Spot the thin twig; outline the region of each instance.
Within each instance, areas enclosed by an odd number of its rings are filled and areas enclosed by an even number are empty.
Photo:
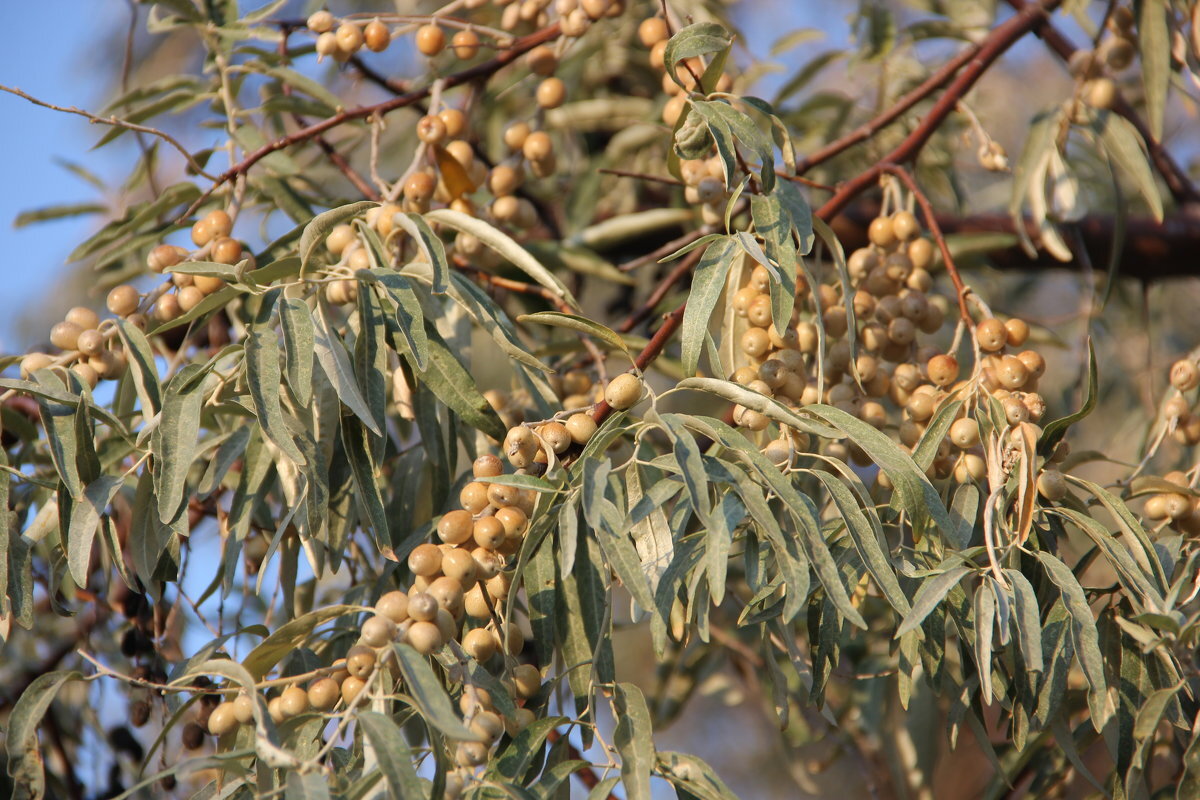
[[[158,129],[125,121],[114,116],[103,117],[73,106],[60,106],[38,99],[19,89],[0,84],[0,90],[13,94],[39,106],[58,111],[83,116],[93,123],[113,126],[156,136],[169,143],[185,157],[189,166],[196,174],[211,180],[217,180],[217,178],[205,171],[182,144],[169,134]]]
[[[883,164],[883,171],[897,177],[906,185],[920,207],[927,226],[942,255],[944,265],[955,287],[962,321],[971,329],[975,326],[967,304],[967,297],[970,291],[961,278],[930,202],[909,171],[895,164]]]

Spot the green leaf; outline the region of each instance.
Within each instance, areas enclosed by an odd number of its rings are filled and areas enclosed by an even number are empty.
[[[395,643],[393,647],[406,689],[424,720],[452,739],[466,741],[479,741],[480,737],[466,728],[455,713],[450,699],[426,659],[406,643]]]
[[[301,773],[297,771],[287,772],[285,800],[328,800],[331,796],[329,791],[328,778],[320,772]]]
[[[427,320],[426,324],[429,358],[427,370],[417,371],[418,378],[444,403],[470,425],[496,439],[504,439],[506,427],[478,389],[473,378]]]
[[[450,280],[450,269],[442,240],[436,235],[422,216],[411,212],[394,214],[394,222],[414,239],[432,267],[432,290],[434,294],[445,294]]]
[[[8,755],[8,774],[13,778],[14,795],[13,800],[40,800],[45,791],[45,779],[42,756],[37,734],[37,729],[60,688],[66,681],[83,679],[81,673],[74,671],[55,671],[36,676],[17,700],[7,721],[6,748]]]
[[[200,421],[201,406],[204,398],[203,380],[193,381],[203,370],[195,365],[187,365],[167,384],[159,426],[152,433],[151,448],[156,460],[154,473],[159,517],[163,523],[169,523],[177,517],[186,505],[186,480],[195,454]]]
[[[1071,570],[1061,561],[1049,553],[1039,550],[1036,554],[1051,581],[1059,588],[1063,602],[1072,619],[1072,637],[1080,665],[1091,688],[1088,694],[1092,725],[1100,732],[1109,716],[1105,706],[1106,680],[1096,624],[1084,592]]]
[[[332,328],[328,320],[325,305],[322,301],[312,316],[315,324],[314,335],[314,348],[318,362],[341,400],[364,424],[369,430],[378,436],[383,436],[381,422],[374,419],[358,384],[348,355],[341,339]]]
[[[1088,368],[1086,394],[1084,402],[1080,409],[1073,413],[1052,421],[1045,425],[1038,443],[1038,453],[1044,456],[1049,456],[1058,442],[1062,440],[1070,426],[1080,421],[1089,415],[1098,402],[1097,379],[1097,369],[1093,343],[1089,336],[1088,341]]]
[[[708,378],[696,378],[690,377],[678,382],[676,390],[694,390],[707,392],[761,413],[777,422],[817,436],[828,438],[839,438],[839,431],[807,417],[807,408],[801,411],[794,411],[775,400],[731,381]]]
[[[363,610],[360,606],[348,605],[331,605],[320,608],[297,617],[282,625],[261,642],[243,659],[242,666],[255,681],[259,681],[286,656],[304,644],[316,627],[330,620],[351,614],[359,613]]]
[[[1012,618],[1023,660],[1025,669],[1035,672],[1042,672],[1044,666],[1042,647],[1042,631],[1039,607],[1035,590],[1024,574],[1017,570],[1007,569],[1004,572],[1011,582],[1013,598],[1016,612]]]
[[[575,309],[579,309],[578,303],[563,283],[518,243],[506,234],[480,219],[449,209],[438,209],[425,214],[426,220],[444,225],[472,236],[496,252]]]
[[[561,327],[571,329],[589,335],[602,341],[614,349],[621,350],[632,362],[633,358],[627,346],[619,334],[604,325],[579,316],[553,311],[546,311],[518,316],[517,322],[533,322],[555,327]]]
[[[903,505],[911,517],[914,530],[921,530],[929,517],[940,530],[948,530],[953,524],[937,491],[911,456],[895,442],[873,427],[842,410],[828,405],[815,404],[807,407],[807,411],[837,428],[867,453],[870,458],[886,473],[893,483]]]
[[[381,771],[388,785],[390,797],[394,800],[407,800],[411,798],[424,798],[427,794],[425,786],[416,773],[411,749],[401,730],[389,716],[361,708],[354,716],[373,748]]]
[[[712,22],[700,22],[686,27],[676,32],[669,41],[664,52],[664,63],[666,71],[680,87],[687,88],[676,73],[676,66],[682,61],[693,57],[721,53],[730,47],[732,40],[727,30],[720,25]]]
[[[38,209],[22,212],[17,216],[13,224],[13,228],[20,228],[32,224],[40,222],[93,214],[104,213],[108,211],[107,207],[102,204],[94,203],[78,203],[76,204],[66,204],[43,207]]]
[[[76,418],[78,402],[69,405],[40,395],[37,400],[41,419],[46,431],[51,460],[70,497],[81,500],[84,487],[77,461],[78,445],[76,438]],[[44,369],[35,371],[33,376],[38,383],[60,394],[64,385],[54,373]]]
[[[298,466],[305,466],[306,460],[296,444],[294,437],[284,417],[281,403],[282,375],[279,362],[279,342],[272,323],[271,303],[265,300],[258,320],[249,328],[245,342],[245,353],[247,369],[247,382],[259,421],[267,438]]]
[[[910,631],[916,630],[924,620],[942,601],[949,591],[958,585],[962,578],[974,571],[969,567],[961,566],[951,568],[937,575],[925,578],[914,596],[911,610],[904,618],[893,638],[898,639]]]
[[[1137,35],[1141,58],[1142,74],[1146,95],[1147,117],[1151,132],[1155,139],[1162,140],[1166,104],[1171,75],[1171,36],[1168,24],[1169,4],[1164,0],[1143,0],[1135,6],[1138,10]]]
[[[124,319],[117,319],[116,324],[127,358],[129,372],[141,403],[144,417],[149,418],[158,413],[161,408],[161,387],[157,371],[157,365],[148,340],[141,330]]]
[[[395,560],[393,533],[388,519],[387,510],[377,480],[379,469],[373,457],[368,434],[363,426],[344,420],[341,429],[341,440],[352,471],[356,499],[366,513],[365,523],[370,529],[380,553],[390,560]],[[398,529],[394,535],[400,535]]]
[[[1105,112],[1098,115],[1093,125],[1107,153],[1133,183],[1138,192],[1146,201],[1155,219],[1162,223],[1164,211],[1162,200],[1148,156],[1144,150],[1137,130],[1130,122],[1114,113]],[[1145,6],[1153,5],[1156,0],[1146,0]]]
[[[541,752],[548,734],[556,727],[568,721],[565,717],[552,716],[536,720],[522,730],[492,761],[486,773],[491,780],[508,781],[521,781],[531,765]]]
[[[617,723],[613,734],[614,743],[621,758],[621,774],[627,800],[651,800],[651,790],[650,779],[656,758],[650,714],[644,696],[638,687],[629,683],[618,683],[615,688],[614,705]]]
[[[112,499],[124,482],[119,476],[101,475],[85,489],[81,500],[73,504],[68,535],[68,563],[71,577],[79,587],[86,587],[88,582],[88,569],[94,537],[102,516]],[[7,531],[0,531],[0,535],[7,536]]]
[[[299,406],[308,406],[312,398],[312,371],[314,356],[314,328],[311,310],[303,300],[284,297],[280,305],[280,318],[285,350],[285,376],[293,398]]]
[[[312,256],[335,226],[353,218],[365,214],[369,209],[379,206],[378,202],[362,201],[332,209],[316,216],[304,227],[299,243],[300,267],[301,274],[305,274]]]
[[[680,797],[693,797],[702,800],[738,800],[736,796],[729,788],[715,773],[710,765],[693,755],[674,752],[661,751],[657,754],[658,764],[657,771],[674,785],[680,793]]]
[[[723,290],[730,269],[739,250],[735,241],[727,236],[708,245],[694,272],[687,304],[685,308],[681,331],[682,353],[682,366],[684,374],[690,377],[696,373],[700,355],[708,330],[710,319]]]

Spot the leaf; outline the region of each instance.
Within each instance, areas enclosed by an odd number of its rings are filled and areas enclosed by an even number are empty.
[[[425,214],[426,220],[444,225],[473,236],[531,277],[539,284],[548,289],[575,309],[579,309],[578,303],[562,282],[510,237],[484,221],[450,209],[438,209]]]
[[[316,627],[330,620],[363,611],[360,606],[348,605],[330,605],[308,612],[289,621],[279,627],[255,647],[242,661],[242,666],[255,681],[260,680],[287,655],[293,652],[303,645]]]
[[[361,709],[356,712],[355,719],[366,735],[372,746],[393,800],[407,800],[411,798],[422,798],[426,796],[425,786],[417,775],[413,762],[413,755],[408,743],[400,729],[390,717],[374,711]]]
[[[619,334],[604,325],[585,318],[565,313],[549,311],[517,316],[517,322],[533,322],[555,327],[563,327],[587,334],[604,342],[613,348],[622,351],[632,362],[633,358],[627,346]]]
[[[42,756],[37,734],[37,729],[61,686],[67,681],[83,679],[81,673],[74,671],[55,671],[36,676],[17,700],[7,721],[6,748],[8,755],[8,774],[13,778],[14,800],[40,800],[45,791],[45,779]]]
[[[404,338],[404,344],[412,355],[415,368],[420,371],[428,369],[429,350],[428,339],[425,331],[424,314],[419,299],[408,278],[402,275],[383,273],[376,273],[376,279],[385,289],[389,298],[393,301],[395,308],[395,327]]]
[[[329,210],[313,218],[304,228],[299,241],[300,269],[301,274],[305,274],[313,254],[336,225],[366,213],[369,209],[377,207],[378,203],[370,201],[361,201]]]
[[[82,500],[73,504],[67,540],[69,570],[73,580],[79,587],[86,587],[88,583],[88,569],[94,537],[102,516],[112,499],[123,483],[121,476],[101,475],[84,490]],[[0,536],[7,536],[7,531],[0,528]],[[0,479],[7,482],[7,476]]]
[[[312,399],[312,371],[314,356],[314,329],[311,311],[303,299],[284,297],[280,305],[280,322],[283,335],[285,352],[285,374],[290,391],[299,406],[307,407]]]
[[[522,780],[532,764],[540,754],[548,734],[558,726],[567,722],[566,717],[552,716],[536,720],[521,730],[505,748],[492,761],[485,775],[494,780],[518,782]]]
[[[1051,581],[1059,588],[1063,602],[1072,619],[1072,637],[1080,665],[1091,688],[1088,694],[1092,724],[1098,732],[1102,730],[1109,715],[1105,705],[1106,686],[1103,661],[1095,621],[1083,590],[1071,570],[1061,561],[1043,550],[1035,552]]]
[[[420,714],[425,720],[451,739],[466,741],[479,741],[480,737],[466,728],[455,713],[450,699],[425,658],[406,643],[395,643],[393,647],[406,688]]]
[[[246,376],[249,389],[259,421],[268,439],[274,444],[297,466],[304,466],[307,462],[299,449],[283,415],[280,394],[282,387],[282,376],[279,363],[279,343],[272,324],[271,303],[265,300],[258,319],[249,329],[245,342]]]
[[[117,319],[116,325],[127,359],[129,371],[142,406],[143,416],[149,419],[161,410],[161,387],[154,356],[148,340],[142,331],[125,319]]]
[[[33,210],[22,212],[18,215],[13,223],[13,228],[20,228],[34,223],[86,215],[104,213],[108,211],[107,207],[102,204],[94,203],[77,203],[48,206]]]
[[[417,372],[418,376],[437,397],[471,426],[501,441],[504,437],[507,429],[491,406],[479,391],[472,377],[427,320],[426,324],[429,358],[427,370]]]
[[[684,374],[689,377],[695,375],[704,341],[708,333],[710,319],[723,290],[730,269],[734,262],[734,256],[739,250],[735,241],[727,237],[709,244],[695,269],[681,327],[682,367]]]
[[[365,512],[366,517],[364,522],[373,535],[376,546],[382,555],[390,560],[397,560],[394,548],[393,533],[388,519],[387,510],[377,480],[380,470],[373,457],[367,432],[364,427],[344,421],[341,427],[341,440],[350,465],[356,490],[355,498]],[[398,529],[394,535],[400,536]]]
[[[374,419],[358,385],[349,357],[341,340],[332,329],[326,315],[325,304],[321,302],[312,317],[315,323],[314,336],[314,348],[318,361],[341,401],[359,417],[369,430],[378,436],[383,436],[380,422]]]
[[[416,242],[430,264],[432,269],[432,290],[434,294],[445,294],[449,283],[450,269],[442,240],[436,235],[422,216],[410,212],[395,214],[393,218],[396,225],[403,229]]]
[[[914,596],[911,610],[904,618],[894,635],[893,639],[898,639],[909,632],[917,629],[924,620],[942,601],[947,593],[956,586],[965,576],[974,571],[969,567],[962,566],[951,568],[937,575],[925,578]]]
[[[666,71],[681,88],[688,89],[676,73],[676,67],[681,61],[698,56],[720,53],[730,47],[732,40],[727,30],[720,25],[712,22],[700,22],[683,28],[675,33],[668,42],[663,54]]]
[[[1043,671],[1042,632],[1039,607],[1035,590],[1024,574],[1017,570],[1005,569],[1005,575],[1010,579],[1016,612],[1012,618],[1023,660],[1025,669],[1039,673]]]
[[[1168,22],[1169,4],[1164,0],[1143,0],[1138,4],[1137,37],[1140,49],[1142,72],[1146,95],[1147,117],[1151,132],[1155,139],[1162,140],[1164,119],[1171,73],[1170,57],[1172,50]],[[1158,215],[1161,220],[1161,208]]]
[[[880,431],[842,410],[828,405],[815,404],[807,407],[807,411],[840,430],[864,451],[890,478],[905,509],[911,517],[914,530],[921,530],[926,520],[931,519],[940,530],[949,529],[953,524],[936,489],[906,451]]]
[[[188,365],[175,375],[166,388],[160,422],[152,435],[151,446],[156,462],[154,473],[159,517],[163,523],[169,523],[178,516],[186,505],[186,482],[195,454],[200,421],[201,405],[204,398],[203,381],[191,381],[204,371],[195,365]]]
[[[1143,149],[1139,135],[1132,123],[1114,113],[1106,112],[1098,115],[1093,127],[1099,135],[1105,150],[1132,182],[1137,190],[1147,202],[1156,221],[1162,223],[1164,211],[1162,200],[1148,156]],[[1144,6],[1156,5],[1155,0],[1146,0]]]
[[[618,683],[615,688],[614,702],[616,725],[613,735],[616,748],[621,757],[621,774],[627,800],[651,800],[650,778],[656,758],[649,710],[641,690],[631,683]]]
[[[286,781],[285,800],[327,800],[331,797],[328,784],[328,778],[320,772],[301,773],[297,771],[288,771]]]
[[[780,423],[814,435],[829,438],[839,438],[839,431],[807,417],[807,408],[800,412],[792,410],[773,399],[731,381],[708,378],[689,377],[679,382],[675,389],[704,391],[759,412]]]

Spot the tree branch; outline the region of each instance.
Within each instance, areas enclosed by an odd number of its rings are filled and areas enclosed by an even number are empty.
[[[1061,4],[1061,0],[1045,0],[1037,4],[1028,4],[1010,19],[993,29],[971,61],[958,75],[919,125],[891,152],[874,165],[840,187],[837,193],[817,211],[818,216],[828,221],[851,202],[857,196],[877,182],[887,164],[905,164],[916,158],[922,148],[955,109],[958,102],[1001,55],[1026,34],[1044,20],[1044,15]]]
[[[1146,145],[1151,159],[1178,204],[1200,203],[1200,193],[1192,183],[1187,174],[1177,163],[1161,142],[1154,137],[1145,121],[1119,92],[1111,110],[1129,121],[1136,129]],[[1064,62],[1068,62],[1077,50],[1067,37],[1047,19],[1037,21],[1032,31]],[[1007,0],[1008,4],[1019,12],[1025,12],[1031,5],[1024,0]]]
[[[384,102],[344,109],[337,114],[267,143],[246,155],[241,161],[216,177],[214,184],[193,204],[189,212],[199,206],[218,187],[240,175],[247,173],[258,161],[275,152],[314,138],[349,121],[369,118],[376,114],[382,115],[417,103],[430,95],[431,87],[424,87],[398,95]],[[560,34],[560,24],[555,22],[542,29],[515,40],[510,48],[494,58],[447,77],[442,82],[443,91],[492,74],[511,63],[536,46],[557,38]]]

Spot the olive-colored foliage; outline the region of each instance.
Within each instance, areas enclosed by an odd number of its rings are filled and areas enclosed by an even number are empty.
[[[936,38],[998,54],[1041,24],[1038,6],[984,25],[974,4],[949,4],[913,18],[864,2],[854,14],[855,49],[829,52],[787,74],[771,103],[751,95],[728,19],[704,2],[626,3],[621,0],[466,0],[432,16],[315,13],[288,20],[283,0],[241,14],[235,0],[142,2],[150,35],[196,37],[206,52],[203,69],[145,81],[109,105],[104,142],[138,135],[145,153],[127,189],[148,193],[78,246],[71,257],[94,266],[110,318],[80,306],[49,328],[50,351],[5,358],[0,549],[0,631],[16,692],[3,694],[9,787],[20,798],[101,794],[77,768],[83,751],[110,770],[111,796],[569,797],[571,785],[646,800],[657,776],[683,798],[734,797],[713,768],[693,755],[656,749],[654,731],[672,722],[712,672],[731,664],[776,724],[788,754],[827,734],[902,796],[920,791],[938,764],[927,747],[896,747],[895,712],[936,713],[949,744],[965,729],[993,769],[979,791],[995,798],[1016,784],[1043,798],[1091,786],[1103,796],[1196,795],[1197,497],[1197,465],[1178,466],[1200,440],[1195,357],[1179,359],[1136,466],[1103,484],[1085,477],[1103,453],[1071,453],[1071,431],[1099,402],[1101,373],[1089,343],[1078,399],[1065,403],[1042,354],[1054,336],[971,292],[955,262],[1013,242],[943,238],[922,185],[941,199],[959,190],[945,159],[965,133],[946,119],[990,61],[962,59],[957,78],[925,86],[933,109],[882,148],[857,150],[855,101],[812,88],[814,77],[837,58],[868,67]],[[1072,261],[1071,226],[1085,206],[1123,209],[1133,193],[1161,220],[1176,181],[1154,157],[1176,72],[1196,61],[1185,3],[1109,7],[1094,48],[1071,60],[1075,89],[1031,121],[1011,178],[1011,211],[1027,248]],[[833,218],[861,191],[880,186],[861,245],[846,253]],[[621,628],[645,633],[660,680],[634,682]],[[222,143],[203,151],[155,126],[184,111]],[[1008,157],[964,105],[982,168],[1004,172]],[[368,54],[402,49],[411,76],[387,78]],[[350,100],[343,72],[390,92],[372,105]],[[163,186],[159,161],[176,153],[191,173]],[[883,109],[928,76],[898,86],[880,74]],[[127,706],[128,725],[105,731],[95,711]],[[27,214],[23,222],[98,210],[80,203]],[[1142,83],[1137,109],[1118,92]],[[798,157],[798,141],[833,147]]]

